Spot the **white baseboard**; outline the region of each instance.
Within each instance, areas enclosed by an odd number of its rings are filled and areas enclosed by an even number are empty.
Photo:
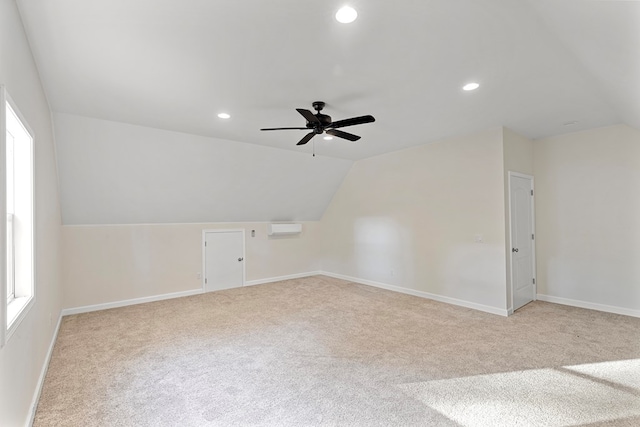
[[[344,280],[371,286],[393,291],[420,297],[459,306],[502,316],[508,316],[508,310],[484,305],[467,301],[439,295],[411,289],[383,283],[364,279],[357,278],[339,274],[324,271],[319,274]]]
[[[446,303],[502,316],[507,316],[510,314],[508,310],[435,294],[364,279],[323,271],[314,271],[254,280],[245,282],[245,286],[251,286],[318,275],[324,275],[348,281],[376,287]],[[62,309],[62,316],[77,314],[108,309],[174,298],[194,295],[203,293],[203,289],[195,289],[195,290],[172,293],[113,302],[72,308]],[[544,300],[541,296],[539,294],[539,299]]]
[[[640,318],[640,310],[635,310],[626,308],[595,303],[558,297],[542,294],[537,294],[537,300],[571,306],[588,309],[606,312]]]
[[[62,316],[77,314],[108,309],[121,307],[169,299],[195,295],[203,293],[204,289],[194,289],[194,290],[157,295],[132,299],[79,307],[63,309]],[[288,275],[254,280],[245,282],[245,286],[250,286],[298,278],[307,277],[323,273],[319,271],[315,271]]]
[[[300,273],[282,276],[253,280],[245,282],[244,286],[252,286],[262,284],[275,282],[293,279],[308,277],[316,275],[325,274],[320,271],[310,272]]]
[[[53,350],[56,342],[62,319],[63,315],[60,313],[45,359],[38,380],[31,405],[31,412],[26,425],[28,427],[32,426],[35,418],[38,403],[40,398],[46,375],[52,355]]]
[[[195,295],[203,293],[203,289],[194,289],[196,290],[185,291],[138,298],[113,302],[65,309],[61,311],[63,316],[83,313],[133,305],[169,299]]]

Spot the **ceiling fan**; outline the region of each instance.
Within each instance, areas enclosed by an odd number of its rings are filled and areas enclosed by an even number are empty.
[[[302,127],[262,128],[261,131],[283,130],[311,130],[295,145],[303,145],[309,142],[315,136],[323,133],[352,141],[357,141],[362,137],[336,129],[338,128],[374,122],[375,118],[370,115],[360,116],[333,122],[330,116],[321,113],[326,103],[321,101],[317,101],[312,103],[313,108],[318,112],[314,114],[309,110],[300,108],[296,109],[307,121],[306,126]]]

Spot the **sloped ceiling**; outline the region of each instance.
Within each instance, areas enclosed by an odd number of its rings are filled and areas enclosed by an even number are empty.
[[[55,113],[55,121],[63,224],[108,224],[284,221],[319,220],[350,167],[351,161],[234,142],[60,113]]]
[[[210,0],[17,0],[38,68],[55,117],[63,217],[66,224],[299,220],[319,219],[350,166],[351,161],[502,125],[532,139],[622,122],[640,128],[640,1],[534,0],[350,0],[360,17],[349,25],[337,23],[333,16],[344,1],[256,0],[229,1]],[[316,158],[311,157],[312,146],[296,147],[303,131],[259,132],[261,127],[304,126],[304,120],[294,108],[309,108],[316,99],[327,102],[326,111],[335,120],[366,114],[375,115],[377,122],[347,129],[363,137],[358,143],[315,138]],[[461,87],[472,80],[481,84],[477,91],[463,92]],[[224,110],[233,116],[224,122],[215,116]]]
[[[578,61],[584,72],[594,78],[594,89],[600,91],[613,108],[620,121],[640,130],[640,1],[577,1],[538,0],[530,2],[558,39]]]

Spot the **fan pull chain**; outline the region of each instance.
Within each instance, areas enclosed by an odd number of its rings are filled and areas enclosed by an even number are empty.
[[[312,149],[313,157],[315,157],[315,141],[312,141]]]

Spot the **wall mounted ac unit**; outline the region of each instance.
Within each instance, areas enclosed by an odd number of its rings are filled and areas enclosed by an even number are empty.
[[[287,224],[268,224],[268,235],[285,235],[298,234],[302,232],[302,224],[294,223]]]

